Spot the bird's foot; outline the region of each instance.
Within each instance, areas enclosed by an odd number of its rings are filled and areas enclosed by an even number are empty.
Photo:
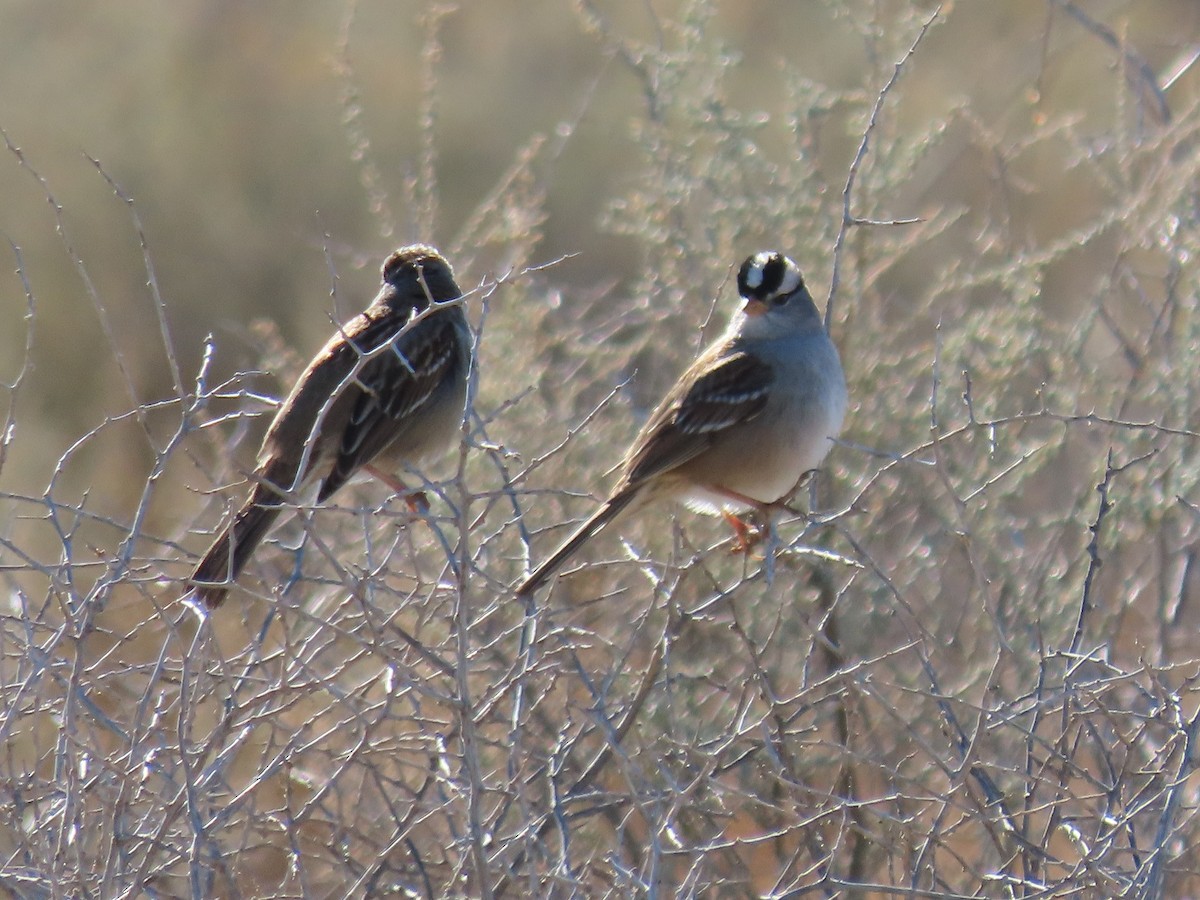
[[[365,465],[363,469],[380,481],[401,497],[414,515],[423,516],[427,515],[430,509],[429,501],[424,491],[411,489],[400,479],[394,475],[371,465]]]
[[[763,539],[763,529],[757,525],[749,523],[731,512],[725,511],[721,513],[734,532],[734,539],[729,551],[734,554],[749,554]]]
[[[407,491],[403,498],[410,511],[415,515],[420,516],[424,516],[428,514],[430,510],[430,504],[425,492],[420,490]]]

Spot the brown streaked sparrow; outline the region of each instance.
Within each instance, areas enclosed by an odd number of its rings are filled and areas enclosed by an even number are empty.
[[[445,259],[431,246],[413,245],[394,251],[382,265],[382,287],[370,306],[339,329],[308,365],[277,412],[264,438],[249,498],[210,547],[189,578],[198,597],[210,608],[218,606],[286,504],[295,502],[304,489],[316,484],[316,501],[321,504],[360,471],[372,474],[399,492],[406,488],[391,472],[444,452],[462,424],[471,358],[471,336],[461,303],[452,303],[463,296]]]

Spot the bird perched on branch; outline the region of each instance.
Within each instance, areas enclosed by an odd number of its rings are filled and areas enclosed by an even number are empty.
[[[316,502],[324,502],[361,470],[376,476],[395,490],[408,493],[394,471],[444,452],[462,424],[471,356],[471,338],[461,302],[462,294],[445,259],[431,246],[413,245],[394,251],[382,265],[382,288],[367,309],[339,328],[309,364],[278,411],[264,438],[249,498],[210,547],[190,577],[197,596],[210,608],[218,606],[286,504],[298,502],[309,487],[316,484]]]
[[[750,509],[767,514],[794,491],[803,476],[820,465],[840,431],[848,401],[841,362],[796,263],[777,252],[761,252],[747,258],[738,271],[737,288],[743,303],[724,334],[695,360],[653,412],[624,458],[620,480],[605,502],[516,589],[519,597],[534,592],[575,552],[623,511],[660,499],[679,499],[698,511],[725,515],[743,539],[749,529],[735,516]]]

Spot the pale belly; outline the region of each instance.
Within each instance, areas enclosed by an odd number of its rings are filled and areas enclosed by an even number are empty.
[[[762,417],[745,424],[734,440],[720,442],[678,472],[690,482],[680,498],[690,507],[703,512],[744,511],[750,504],[738,500],[738,495],[759,504],[770,504],[781,500],[793,492],[804,475],[819,466],[832,446],[842,424],[844,405],[817,403],[807,417],[790,421],[772,421]]]

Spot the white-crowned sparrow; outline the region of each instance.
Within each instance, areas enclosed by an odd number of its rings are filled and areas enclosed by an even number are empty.
[[[517,588],[518,595],[528,595],[552,575],[563,562],[623,510],[663,498],[681,500],[698,511],[731,515],[751,509],[767,510],[792,493],[803,476],[820,464],[840,431],[848,400],[840,359],[796,264],[778,252],[760,252],[744,260],[736,282],[743,302],[723,336],[705,350],[682,375],[644,425],[624,459],[621,479],[606,501],[564,543]]]
[[[295,502],[306,487],[318,483],[316,502],[323,502],[361,470],[375,475],[395,489],[404,490],[403,484],[387,471],[417,464],[447,449],[462,423],[472,342],[462,305],[436,306],[462,297],[449,265],[434,247],[415,245],[394,251],[382,265],[382,288],[368,308],[343,326],[314,357],[280,407],[264,438],[249,498],[211,546],[190,577],[198,597],[210,607],[217,607],[288,500]]]

